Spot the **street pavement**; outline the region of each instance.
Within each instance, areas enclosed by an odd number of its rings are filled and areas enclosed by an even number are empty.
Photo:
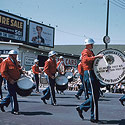
[[[11,114],[11,104],[9,107],[5,108],[6,112],[1,112],[0,110],[0,125],[94,125],[98,124],[113,125],[125,125],[125,106],[122,106],[120,102],[119,103],[119,98],[124,94],[110,93],[106,93],[105,92],[104,97],[100,97],[99,102],[99,122],[97,123],[92,123],[89,121],[90,117],[90,110],[87,112],[83,112],[84,118],[86,119],[82,120],[79,116],[77,110],[76,112],[76,107],[85,101],[84,98],[84,93],[80,98],[80,100],[76,99],[74,95],[78,92],[76,91],[71,91],[65,90],[65,95],[59,94],[56,93],[57,106],[52,106],[50,100],[47,101],[47,104],[44,104],[41,100],[42,92],[43,87],[40,91],[42,91],[38,94],[34,92],[29,96],[25,97],[18,96],[19,107],[20,111],[20,115],[15,115]],[[3,94],[5,98],[5,95],[6,97],[7,91],[3,90]]]

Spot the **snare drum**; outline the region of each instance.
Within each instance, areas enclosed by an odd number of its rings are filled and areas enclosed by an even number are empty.
[[[67,89],[68,85],[68,79],[64,76],[57,76],[55,80],[56,84],[57,91],[58,90],[63,91]]]
[[[35,86],[32,80],[32,78],[28,77],[24,77],[20,78],[17,82],[17,94],[19,94],[21,96],[29,96],[35,87],[33,86]]]
[[[68,82],[74,81],[73,80],[73,73],[71,72],[66,72],[65,75],[68,80]]]

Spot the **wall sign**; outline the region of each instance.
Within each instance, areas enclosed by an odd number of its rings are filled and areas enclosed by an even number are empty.
[[[77,59],[65,58],[64,57],[64,62],[65,66],[77,66]],[[56,57],[57,61],[59,61],[59,57]]]
[[[31,66],[34,65],[34,59],[36,58],[25,56],[24,61],[25,59],[25,65]]]
[[[0,50],[0,54],[8,54],[10,50]]]

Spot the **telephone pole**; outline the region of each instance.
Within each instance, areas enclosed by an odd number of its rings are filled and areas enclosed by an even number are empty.
[[[110,37],[108,35],[108,31],[109,19],[109,0],[107,0],[107,13],[106,26],[106,34],[103,39],[103,40],[105,44],[105,49],[109,48],[108,47],[108,43],[110,42]]]

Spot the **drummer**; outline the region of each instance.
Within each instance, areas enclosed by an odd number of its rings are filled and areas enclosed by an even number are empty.
[[[39,93],[39,73],[43,73],[42,72],[39,68],[38,63],[39,65],[39,60],[37,59],[34,60],[34,65],[32,66],[32,70],[34,74],[36,85],[36,93]]]
[[[17,57],[17,53],[18,55],[17,51],[13,50],[12,50],[8,52],[9,56],[9,57],[2,62],[1,65],[1,73],[2,77],[4,77],[7,81],[8,91],[8,95],[1,101],[0,106],[2,112],[5,112],[4,107],[4,106],[8,107],[11,101],[12,105],[12,109],[11,113],[17,115],[19,114],[19,108],[17,98],[16,89],[17,85],[17,81],[20,77],[21,73],[20,75],[20,68],[18,66]]]
[[[82,64],[84,71],[84,81],[88,87],[88,89],[91,95],[90,96],[86,101],[76,108],[76,109],[78,112],[79,115],[83,120],[84,118],[82,114],[83,109],[86,113],[91,107],[91,116],[90,121],[93,122],[97,122],[98,120],[98,103],[99,95],[100,95],[99,91],[100,87],[99,89],[100,84],[95,75],[93,69],[93,63],[96,58],[101,58],[104,56],[101,54],[95,56],[93,52],[92,52],[94,41],[94,40],[90,38],[85,40],[85,44],[86,48],[82,51]],[[94,117],[94,104],[96,108],[96,120]]]
[[[55,80],[56,66],[56,54],[58,54],[54,51],[50,51],[48,55],[49,59],[45,62],[44,69],[44,71],[47,75],[49,80],[49,86],[45,92],[45,94],[41,99],[46,105],[46,99],[50,98],[50,94],[51,96],[51,103],[52,105],[56,105],[55,90]]]
[[[88,97],[88,93],[87,95],[86,92],[87,88],[86,87],[83,79],[84,75],[84,72],[81,61],[82,56],[80,56],[80,63],[78,65],[78,70],[80,77],[81,83],[82,81],[82,85],[81,85],[79,90],[78,91],[76,95],[75,93],[75,97],[78,99],[80,99],[79,96],[81,96],[84,90],[85,97],[86,101]]]
[[[59,60],[57,63],[57,68],[59,75],[64,75],[65,71],[65,69],[64,58],[65,57],[61,56],[60,55]]]
[[[2,87],[3,77],[1,76],[1,72],[0,75],[0,93],[1,99],[0,97],[1,101],[3,97],[2,92]],[[3,58],[0,58],[0,67],[1,65],[1,64],[3,60]]]
[[[64,75],[65,73],[65,69],[64,58],[65,57],[61,56],[60,55],[59,60],[57,63],[57,67],[58,75]],[[62,91],[60,91],[60,94],[64,94],[64,92]],[[57,89],[56,88],[57,93],[59,93]]]

